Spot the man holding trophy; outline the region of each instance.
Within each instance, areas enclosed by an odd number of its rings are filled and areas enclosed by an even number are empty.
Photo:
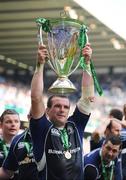
[[[36,161],[38,166],[38,170],[42,172],[46,165],[46,177],[41,176],[40,179],[43,180],[83,180],[83,151],[82,142],[84,130],[87,123],[90,117],[91,105],[94,99],[94,84],[93,79],[91,75],[90,65],[91,61],[92,50],[88,42],[81,50],[81,54],[86,65],[88,69],[88,71],[83,70],[82,75],[82,93],[81,97],[78,102],[72,116],[69,116],[70,104],[69,98],[63,94],[66,94],[66,90],[62,90],[60,85],[60,91],[49,98],[47,102],[47,108],[45,108],[44,103],[43,89],[44,89],[43,71],[45,62],[48,62],[52,55],[47,49],[46,46],[41,43],[38,48],[37,61],[35,72],[32,79],[31,86],[31,111],[32,117],[30,121],[30,129],[32,137],[33,143],[33,150]],[[59,67],[60,63],[56,65],[55,70],[58,66],[58,70],[64,73],[59,73],[60,75],[65,74],[67,68],[63,68],[66,69],[62,71],[62,65]],[[61,47],[60,51],[61,55],[65,55],[64,54],[65,50]],[[71,56],[70,50],[67,54],[71,58],[73,58],[74,51]],[[63,28],[61,28],[59,32],[63,34]],[[58,78],[62,81],[63,76]],[[72,59],[68,59],[72,62]],[[56,32],[52,35],[54,36]],[[51,51],[49,47],[49,51]],[[62,56],[63,60],[64,56]],[[57,51],[57,49],[54,50]]]
[[[43,93],[43,71],[45,62],[47,58],[48,54],[47,50],[45,46],[39,46],[38,52],[38,56],[37,65],[32,81],[31,86],[32,116],[31,123],[30,122],[31,131],[33,142],[33,147],[35,158],[37,162],[40,172],[44,167],[44,163],[46,163],[47,176],[47,180],[53,180],[57,179],[64,180],[79,180],[83,179],[83,167],[82,156],[83,152],[82,147],[82,141],[84,129],[87,123],[90,116],[90,106],[93,99],[93,89],[94,89],[92,81],[92,77],[85,71],[83,72],[82,83],[82,95],[72,116],[68,118],[68,115],[70,107],[70,103],[67,97],[63,96],[57,95],[52,96],[48,101],[46,110],[44,106],[43,96],[42,91]],[[90,60],[92,51],[88,43],[82,51],[83,56],[85,56],[85,61],[87,65],[90,65]]]

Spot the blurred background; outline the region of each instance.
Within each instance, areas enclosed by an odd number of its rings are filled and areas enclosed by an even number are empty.
[[[37,37],[38,29],[35,21],[39,17],[48,18],[59,18],[62,11],[66,10],[70,18],[77,19],[85,24],[89,29],[88,34],[89,40],[93,49],[93,54],[92,59],[94,63],[100,85],[102,86],[104,93],[101,98],[96,92],[96,103],[91,116],[90,120],[86,129],[86,133],[89,134],[106,118],[111,108],[118,108],[122,109],[124,103],[126,103],[126,39],[125,35],[126,30],[124,26],[124,19],[125,15],[124,13],[125,1],[119,0],[114,1],[112,0],[100,0],[88,0],[88,2],[84,0],[31,0],[0,0],[0,114],[7,108],[14,108],[19,112],[22,123],[22,127],[27,127],[27,117],[30,107],[30,83],[35,67],[36,53],[38,44]],[[74,93],[70,97],[72,101],[72,107],[74,108],[76,100],[80,97],[80,92],[81,90],[78,84],[81,80],[81,69],[79,68],[69,77],[74,84],[79,92]],[[48,96],[47,90],[52,83],[56,78],[54,73],[47,64],[45,71],[46,80],[45,83],[45,104]]]

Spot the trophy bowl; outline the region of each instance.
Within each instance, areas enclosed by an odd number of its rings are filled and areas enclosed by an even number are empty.
[[[62,18],[49,20],[41,18],[37,19],[37,23],[39,28],[38,37],[39,35],[39,41],[42,45],[43,43],[43,33],[45,33],[46,41],[45,39],[44,45],[45,43],[49,52],[49,58],[48,63],[57,76],[57,79],[51,86],[48,90],[49,92],[59,94],[68,94],[76,91],[76,87],[74,85],[68,78],[78,67],[80,63],[79,60],[81,52],[80,47],[78,42],[79,38],[80,30],[82,26],[82,23],[76,20],[62,17],[64,18]],[[85,25],[85,29],[87,28]]]

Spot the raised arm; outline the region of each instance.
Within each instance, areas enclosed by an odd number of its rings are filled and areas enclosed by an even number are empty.
[[[39,118],[44,114],[45,110],[44,104],[43,89],[44,88],[43,75],[44,63],[45,65],[46,58],[48,58],[48,52],[45,46],[43,45],[44,46],[39,46],[38,51],[37,57],[36,68],[32,79],[31,86],[31,113],[33,118],[37,119]]]
[[[94,141],[96,143],[98,143],[99,142],[101,137],[109,135],[111,132],[112,134],[111,129],[113,126],[113,122],[114,124],[116,123],[117,128],[118,126],[118,129],[116,128],[116,132],[121,133],[117,131],[119,131],[119,127],[122,126],[123,126],[123,124],[121,120],[114,118],[108,118],[103,121],[101,123],[95,130],[92,134],[91,138],[93,142]]]
[[[82,94],[80,100],[79,100],[77,105],[79,109],[82,113],[84,113],[88,115],[90,114],[91,105],[91,102],[95,101],[94,100],[94,84],[92,76],[88,72],[84,70],[83,72],[82,79]],[[84,47],[86,48],[83,48],[82,53],[85,58],[85,62],[87,66],[89,72],[91,72],[90,67],[90,63],[92,52],[92,48],[91,50],[90,44],[88,44]]]

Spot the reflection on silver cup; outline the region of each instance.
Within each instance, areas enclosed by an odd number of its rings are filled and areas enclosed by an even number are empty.
[[[76,89],[74,85],[68,78],[78,67],[80,63],[79,61],[80,53],[80,48],[78,42],[79,37],[80,29],[82,25],[79,21],[71,19],[66,18],[62,18],[58,19],[48,20],[42,18],[38,18],[37,21],[39,28],[39,39],[41,43],[43,43],[42,32],[47,34],[46,35],[47,39],[46,38],[47,43],[46,44],[48,48],[49,52],[50,60],[49,58],[48,62],[50,66],[56,74],[58,78],[57,79],[52,85],[49,89],[49,92],[53,93],[62,94],[68,94],[73,92],[77,90]],[[87,28],[86,25],[85,28]]]

